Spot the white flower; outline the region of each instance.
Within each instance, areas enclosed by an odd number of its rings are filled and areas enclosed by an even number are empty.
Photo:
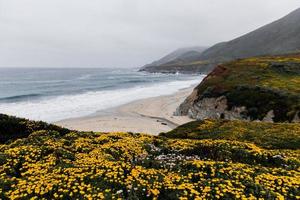
[[[123,192],[122,190],[119,190],[115,193],[119,194]]]

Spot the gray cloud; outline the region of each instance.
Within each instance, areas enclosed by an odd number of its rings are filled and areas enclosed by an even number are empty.
[[[285,15],[300,6],[299,0],[221,0],[125,0],[63,0],[0,0],[0,67],[137,67],[149,62],[179,47],[200,45],[207,46],[234,38],[275,20]]]

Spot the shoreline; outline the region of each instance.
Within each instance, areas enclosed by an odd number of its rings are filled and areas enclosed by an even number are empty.
[[[99,111],[91,115],[83,117],[67,119],[56,122],[54,124],[75,130],[82,131],[107,132],[124,132],[145,133],[153,135],[156,135],[162,132],[170,131],[178,126],[193,120],[186,116],[174,116],[173,114],[178,106],[182,103],[187,96],[190,95],[195,86],[195,85],[178,91],[170,95],[166,95],[138,100],[110,109]]]

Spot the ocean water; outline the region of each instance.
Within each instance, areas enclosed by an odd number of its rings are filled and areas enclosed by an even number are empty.
[[[53,122],[69,118],[86,116],[105,109],[111,108],[137,100],[152,97],[171,94],[182,89],[198,83],[204,78],[200,75],[164,74],[151,74],[137,71],[136,69],[43,69],[17,68],[0,68],[0,113],[3,113],[36,120],[41,120],[49,122]]]

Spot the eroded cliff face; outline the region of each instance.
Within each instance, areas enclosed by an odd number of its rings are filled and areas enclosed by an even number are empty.
[[[210,119],[219,119],[236,120],[240,120],[251,121],[250,117],[248,117],[246,113],[248,112],[245,106],[239,107],[235,107],[229,108],[227,101],[227,97],[223,96],[216,98],[204,98],[197,102],[193,101],[196,91],[193,94],[188,97],[186,101],[181,104],[177,109],[174,115],[186,115],[193,119],[199,120]],[[273,110],[270,110],[265,116],[262,120],[256,120],[254,121],[270,122],[274,122],[275,115]],[[292,121],[290,122],[296,123],[300,122],[299,113],[296,113]]]
[[[294,123],[300,123],[300,119],[299,115],[300,117],[300,112],[298,112],[295,116],[293,120]]]
[[[199,120],[208,119],[218,119],[239,120],[250,120],[243,114],[246,110],[247,109],[244,107],[234,107],[229,110],[227,104],[227,100],[225,96],[222,96],[218,98],[205,98],[198,102],[191,103],[191,102],[186,101],[180,105],[176,111],[175,115],[187,115],[191,118]]]

